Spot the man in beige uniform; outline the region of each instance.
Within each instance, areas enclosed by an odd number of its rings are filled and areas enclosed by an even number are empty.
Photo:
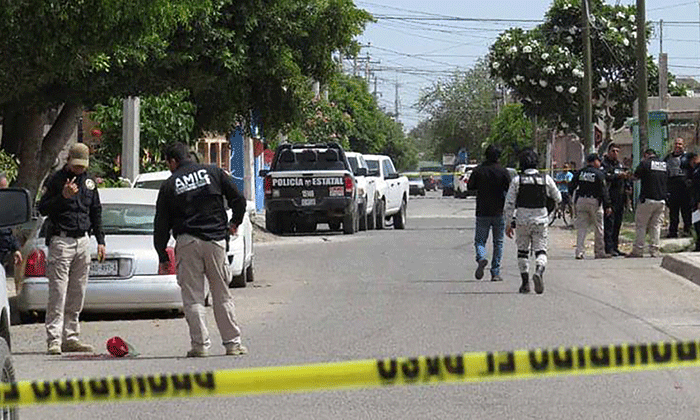
[[[79,315],[83,306],[91,259],[88,234],[92,233],[98,242],[97,255],[100,261],[104,260],[106,251],[101,218],[101,205],[95,180],[86,173],[89,162],[89,149],[85,144],[77,143],[70,148],[68,161],[66,165],[48,180],[46,188],[38,206],[39,213],[47,217],[51,227],[47,232],[47,244],[49,248],[47,271],[49,286],[49,294],[46,313],[46,323],[48,353],[53,355],[63,352],[93,352],[93,346],[79,342]]]
[[[600,170],[601,162],[598,154],[589,154],[587,158],[587,166],[576,174],[570,184],[570,190],[576,197],[575,205],[576,211],[577,242],[575,258],[583,260],[585,251],[585,240],[589,226],[593,228],[594,234],[594,258],[607,258],[611,256],[605,253],[603,216],[604,212],[609,215],[612,211],[607,187],[605,183],[605,174]]]
[[[644,160],[640,162],[634,173],[635,180],[641,180],[639,200],[635,214],[636,236],[632,252],[627,257],[636,258],[643,257],[645,239],[648,233],[650,238],[649,251],[652,257],[659,257],[660,230],[663,219],[667,194],[667,163],[659,159],[653,149],[647,149],[644,153]]]
[[[173,175],[160,187],[156,208],[154,236],[154,244],[163,270],[169,271],[172,261],[167,251],[171,230],[176,239],[175,255],[177,259],[177,279],[180,286],[185,316],[190,332],[191,348],[187,353],[188,357],[208,357],[211,344],[206,324],[204,303],[205,293],[205,275],[211,292],[215,320],[227,355],[241,355],[247,353],[247,349],[241,343],[241,332],[236,320],[234,303],[228,287],[230,280],[226,251],[226,243],[229,233],[234,235],[245,214],[246,204],[245,198],[238,192],[231,176],[218,167],[201,165],[190,160],[188,147],[180,142],[166,147],[165,159]],[[224,205],[225,199],[232,211],[232,216],[229,222]]]

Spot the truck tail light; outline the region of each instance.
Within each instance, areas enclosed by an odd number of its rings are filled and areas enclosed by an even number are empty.
[[[272,193],[272,179],[269,175],[265,177],[264,182],[264,194],[267,195],[271,195]]]
[[[25,269],[25,277],[46,277],[46,257],[44,252],[39,249],[35,249],[27,258]]]
[[[354,187],[354,182],[353,178],[348,175],[345,175],[344,179],[345,191],[346,195],[350,195],[353,193]]]
[[[175,253],[173,248],[169,246],[166,250],[169,260],[169,266],[168,270],[163,270],[159,264],[159,269],[158,274],[161,275],[175,275],[176,273],[176,266]]]

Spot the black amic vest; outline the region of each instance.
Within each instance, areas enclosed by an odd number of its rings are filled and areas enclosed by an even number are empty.
[[[519,176],[519,189],[515,207],[530,208],[543,208],[547,207],[546,180],[546,174],[535,174],[529,175],[522,173]],[[541,179],[541,184],[537,182],[538,178]]]

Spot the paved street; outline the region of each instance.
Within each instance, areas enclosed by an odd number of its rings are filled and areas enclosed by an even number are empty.
[[[238,314],[250,355],[240,358],[217,356],[204,359],[184,359],[189,343],[184,318],[113,320],[91,320],[83,323],[83,337],[105,355],[104,342],[116,334],[133,344],[143,354],[135,359],[114,359],[107,357],[47,356],[43,324],[12,326],[14,360],[19,380],[192,371],[310,363],[397,356],[436,355],[464,352],[699,338],[700,332],[700,287],[659,267],[661,259],[574,260],[572,230],[551,229],[550,264],[545,275],[545,294],[518,295],[519,278],[514,241],[506,239],[502,283],[473,280],[474,199],[443,198],[433,193],[409,201],[407,229],[363,232],[348,236],[321,230],[315,235],[278,238],[256,244],[256,279],[253,287],[234,290]],[[673,418],[692,419],[700,417],[698,369],[680,370],[461,385],[319,392],[305,394],[71,406],[22,409],[22,418],[119,419],[185,418],[230,419],[316,419],[617,418]],[[214,354],[224,354],[210,310]]]

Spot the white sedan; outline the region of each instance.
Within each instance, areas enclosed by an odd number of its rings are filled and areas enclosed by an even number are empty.
[[[103,223],[106,239],[107,254],[104,262],[97,262],[97,243],[91,236],[92,260],[84,305],[84,312],[125,312],[137,310],[183,310],[180,291],[174,272],[159,272],[158,255],[153,246],[153,222],[158,191],[150,189],[113,188],[100,190]],[[46,263],[48,259],[48,248],[45,243],[43,227],[34,240],[33,248],[27,258],[22,287],[18,297],[18,309],[23,320],[32,320],[34,312],[44,312],[47,306],[48,294],[48,281],[46,277]],[[228,250],[229,272],[231,276],[230,287],[245,287],[247,282],[253,281],[254,257],[252,243],[252,226],[247,212],[236,236],[230,238]],[[172,237],[167,252],[174,259],[174,241]]]

